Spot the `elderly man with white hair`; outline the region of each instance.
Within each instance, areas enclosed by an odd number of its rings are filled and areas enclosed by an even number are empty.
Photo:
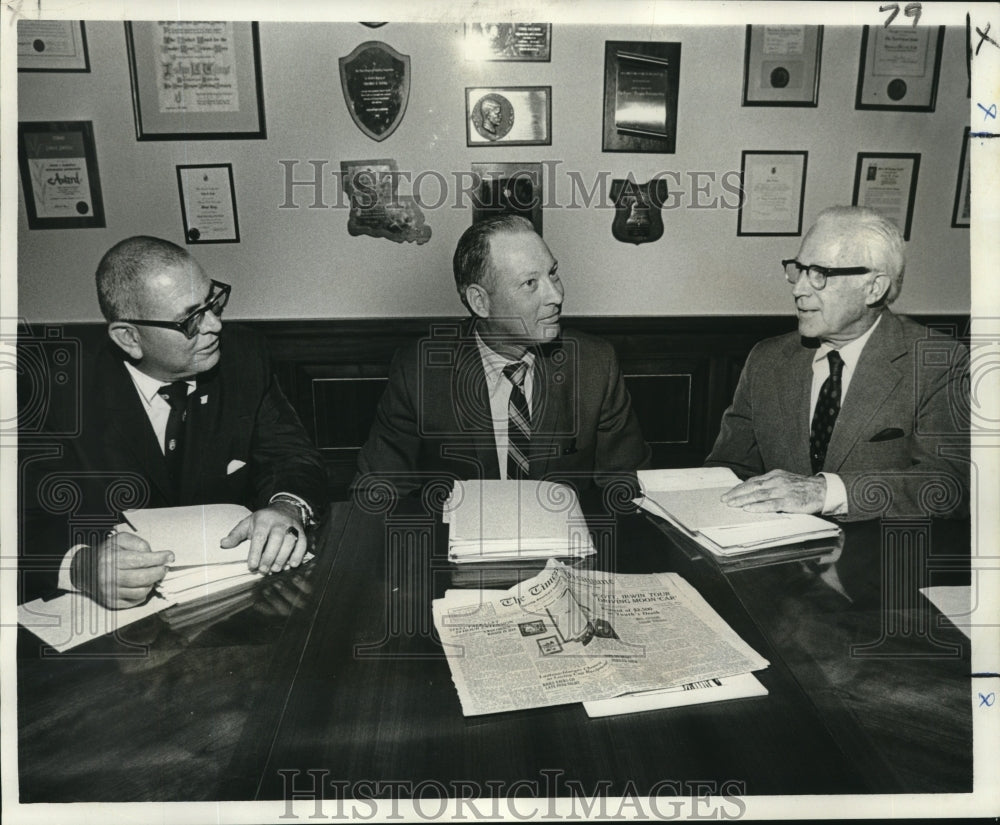
[[[873,210],[857,207],[833,207],[822,212],[803,240],[798,256],[781,262],[796,305],[798,331],[761,342],[751,351],[707,465],[731,467],[745,481],[723,496],[728,505],[754,511],[808,512],[855,520],[872,516],[962,515],[968,507],[968,361],[966,349],[956,341],[888,310],[902,288],[904,266],[903,243],[897,226]]]

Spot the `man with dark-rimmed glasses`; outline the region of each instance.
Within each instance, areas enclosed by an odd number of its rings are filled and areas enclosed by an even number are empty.
[[[308,548],[308,529],[314,525],[327,494],[323,462],[275,380],[262,341],[247,329],[220,323],[232,287],[209,278],[186,250],[160,238],[136,236],[118,243],[103,256],[96,273],[98,300],[108,324],[108,341],[82,358],[81,433],[51,441],[62,455],[56,460],[26,463],[21,490],[26,502],[24,552],[42,554],[26,566],[42,576],[23,575],[28,598],[50,588],[84,591],[106,606],[120,608],[142,603],[165,573],[172,556],[127,531],[111,535],[96,531],[102,519],[117,522],[116,497],[128,508],[235,502],[247,506],[253,514],[235,525],[221,546],[231,548],[247,540],[248,568],[268,573],[299,565]],[[78,491],[79,504],[69,518],[61,518],[44,491],[52,476],[61,477]],[[86,522],[90,540],[78,528]]]
[[[803,240],[797,257],[780,262],[796,306],[798,332],[763,341],[751,351],[707,464],[731,467],[744,481],[722,498],[731,506],[754,511],[806,512],[855,519],[877,516],[961,515],[969,505],[967,352],[962,345],[887,309],[900,293],[904,269],[903,240],[896,226],[877,212],[861,207],[833,207],[822,212]]]

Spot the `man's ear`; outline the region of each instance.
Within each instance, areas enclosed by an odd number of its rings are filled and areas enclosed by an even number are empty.
[[[869,282],[866,297],[866,305],[873,306],[883,303],[891,285],[891,280],[889,276],[883,273],[879,273]]]
[[[112,341],[135,361],[141,360],[143,355],[142,345],[137,330],[133,325],[120,321],[114,321],[109,324],[108,334]]]
[[[485,288],[480,284],[472,284],[466,288],[465,296],[468,305],[475,314],[481,318],[486,318],[490,317],[490,300],[489,295]]]

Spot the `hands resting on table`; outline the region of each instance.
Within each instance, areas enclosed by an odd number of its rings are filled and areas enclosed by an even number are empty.
[[[131,533],[115,533],[99,543],[81,548],[72,559],[71,579],[75,587],[106,607],[117,609],[135,606],[144,602],[155,585],[163,579],[174,556],[170,551],[155,552],[145,540]],[[248,570],[269,574],[300,566],[308,548],[307,535],[296,508],[282,502],[276,502],[253,513],[238,523],[220,543],[221,548],[232,548],[249,539],[250,543],[247,560]]]
[[[782,470],[775,470],[750,479],[728,491],[721,500],[728,505],[752,512],[819,513],[823,510],[827,481],[822,475],[806,476]]]

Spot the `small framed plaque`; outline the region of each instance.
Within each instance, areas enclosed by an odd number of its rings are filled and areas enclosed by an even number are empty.
[[[953,211],[952,228],[969,228],[971,221],[970,180],[970,154],[969,150],[970,136],[970,127],[965,127],[962,141],[962,145]]]
[[[466,113],[467,147],[502,145],[516,146],[537,145],[551,145],[551,86],[526,87],[466,88]]]
[[[603,152],[622,152],[673,153],[676,149],[678,91],[681,43],[630,41],[606,41],[603,126]]]
[[[201,139],[260,139],[266,137],[260,59],[258,23],[252,22],[203,22],[168,21],[126,21],[125,26],[137,140],[141,141]]]
[[[522,23],[486,22],[486,23],[465,23],[465,55],[467,60],[518,62],[549,62],[551,58],[551,23]]]
[[[472,170],[476,187],[473,203],[473,224],[499,214],[516,214],[530,220],[538,234],[542,236],[542,214],[543,192],[542,167],[540,163],[472,163]]]
[[[60,122],[21,122],[18,127],[18,157],[29,229],[69,229],[106,227],[92,121],[64,121]]]
[[[874,27],[865,26],[863,30],[855,108],[861,110],[890,110],[920,112],[933,112],[935,107],[945,27]]]
[[[801,234],[808,152],[804,151],[743,151],[741,165],[741,187],[743,195],[738,214],[737,236],[796,236]]]
[[[852,203],[874,209],[893,221],[902,232],[905,240],[909,241],[915,199],[920,157],[919,153],[858,153]]]
[[[240,242],[232,164],[206,164],[202,165],[180,165],[176,167],[185,240],[189,244],[234,243]]]
[[[348,231],[351,236],[366,236],[402,243],[424,244],[430,239],[432,232],[416,199],[412,196],[402,196],[398,194],[399,175],[397,160],[389,158],[341,161],[341,179],[344,190],[350,201],[350,210],[348,220]]]
[[[17,23],[17,40],[18,72],[90,72],[90,68],[85,26],[84,21],[44,20],[19,19]]]
[[[818,97],[823,30],[823,26],[751,26],[746,26],[746,45],[744,71],[743,106],[784,106],[815,107],[818,103]]]

